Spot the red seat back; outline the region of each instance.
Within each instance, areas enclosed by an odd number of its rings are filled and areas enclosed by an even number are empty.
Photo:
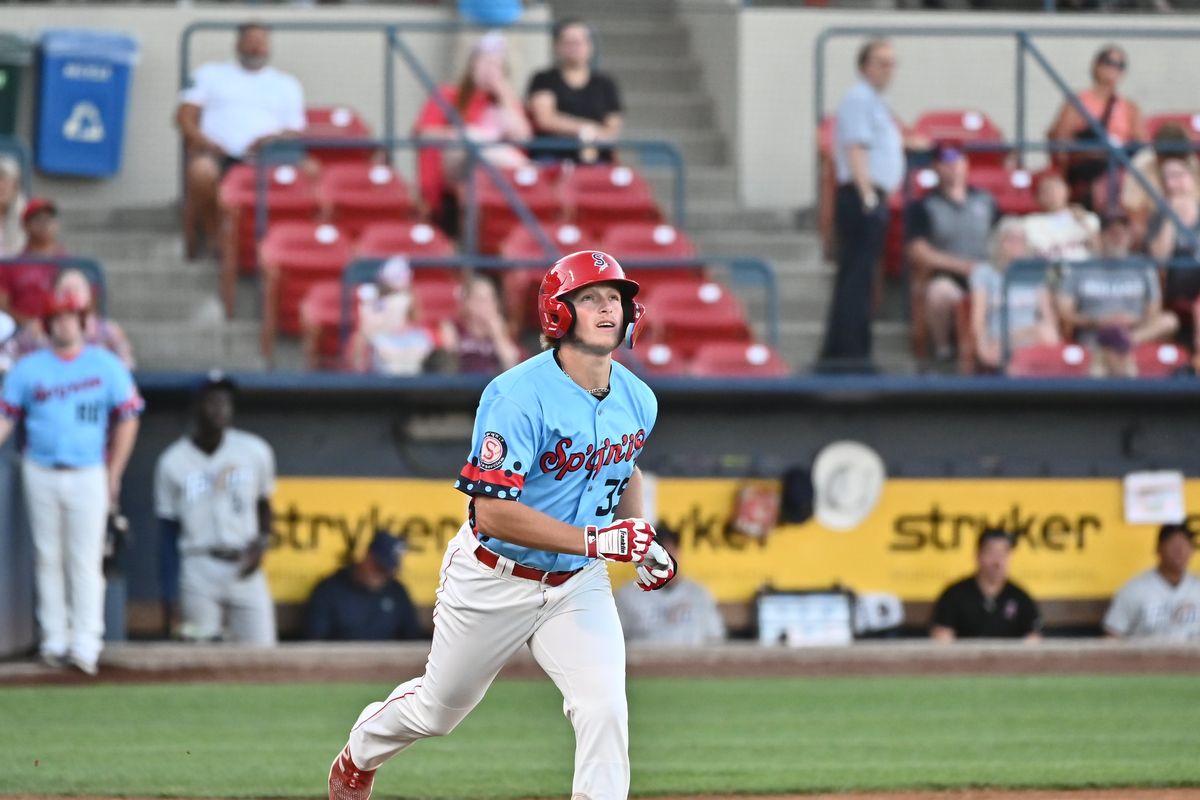
[[[599,248],[623,261],[646,260],[691,260],[697,257],[697,249],[687,234],[671,225],[645,222],[617,223],[606,229]]]
[[[1087,377],[1090,373],[1092,358],[1089,350],[1074,344],[1032,345],[1018,349],[1012,354],[1008,367],[1008,375],[1016,377]]]
[[[413,291],[418,311],[418,319],[422,324],[435,330],[444,321],[456,319],[459,309],[460,285],[444,282],[413,283]]]
[[[761,343],[722,342],[701,343],[692,358],[690,371],[694,376],[713,377],[723,376],[732,377],[779,378],[790,374],[790,369],[785,361],[771,348]]]
[[[487,170],[478,169],[472,179],[479,210],[479,229],[478,246],[481,252],[487,254],[497,254],[501,244],[511,231],[519,225],[519,217],[509,204],[508,198]],[[514,170],[501,170],[503,178],[536,218],[545,224],[561,220],[563,213],[562,201],[552,172],[533,166],[525,166]]]
[[[403,255],[414,260],[422,258],[436,259],[451,258],[456,254],[455,246],[439,228],[420,222],[376,222],[365,225],[356,245],[356,256],[366,258],[386,258],[396,255]],[[415,266],[414,271],[414,280],[424,282],[437,280],[455,282],[460,278],[459,269],[452,267],[425,267]]]
[[[1134,357],[1137,368],[1137,372],[1140,377],[1161,378],[1170,376],[1188,364],[1188,352],[1183,348],[1171,343],[1155,342],[1148,342],[1134,347]]]
[[[231,217],[237,251],[236,262],[242,272],[253,271],[256,265],[255,238],[256,171],[254,166],[242,164],[233,166],[223,178],[219,191],[220,204]],[[267,170],[266,200],[269,224],[285,220],[312,220],[320,208],[315,188],[302,171],[291,165],[280,165]]]
[[[1168,123],[1175,123],[1187,131],[1193,142],[1200,144],[1200,111],[1193,112],[1169,112],[1146,116],[1144,124],[1147,136],[1152,140],[1159,130]]]
[[[648,320],[652,332],[651,341],[668,344],[684,358],[691,358],[700,344],[707,341],[723,341],[750,342],[751,336],[741,305],[730,291],[716,283],[707,282],[680,290],[672,285],[660,285],[647,292],[643,301],[647,308]]]
[[[657,223],[662,221],[662,215],[650,186],[643,177],[627,166],[602,165],[579,166],[564,173],[562,181],[564,202],[570,211],[576,224],[602,238],[609,227],[623,222],[642,222]]]
[[[987,191],[996,199],[998,211],[1002,214],[1024,215],[1036,212],[1040,210],[1033,187],[1033,175],[1026,170],[1020,169],[1011,170],[1001,167],[983,167],[972,169],[969,178],[970,186]]]
[[[938,143],[962,146],[973,144],[1000,144],[1004,142],[1003,133],[987,115],[977,110],[969,109],[928,111],[919,117],[913,127],[914,131]],[[969,162],[975,166],[1003,166],[1010,150],[1005,149],[984,152],[968,151]]]
[[[306,128],[303,135],[308,138],[341,139],[359,139],[371,137],[371,130],[355,110],[344,106],[316,107],[306,109]],[[311,148],[308,153],[324,165],[351,162],[370,162],[374,156],[373,148]]]
[[[357,237],[366,225],[373,222],[401,221],[412,213],[412,206],[409,191],[402,177],[391,167],[363,162],[331,164],[323,169],[320,178],[320,193],[331,214],[331,220],[348,232],[352,237]]]
[[[320,282],[338,280],[352,255],[352,248],[348,238],[333,225],[307,222],[287,221],[270,226],[261,246],[261,257],[264,268],[277,273],[279,330],[294,335],[300,332],[299,305],[311,287]]]

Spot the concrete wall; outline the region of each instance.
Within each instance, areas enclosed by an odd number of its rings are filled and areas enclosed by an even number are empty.
[[[738,79],[740,112],[737,154],[742,198],[749,206],[791,208],[812,205],[815,185],[813,170],[816,139],[814,100],[814,43],[821,31],[836,26],[1003,26],[1036,29],[1050,26],[1087,28],[1097,33],[1077,39],[1034,39],[1054,67],[1074,89],[1086,86],[1091,59],[1100,45],[1117,37],[1129,52],[1131,65],[1122,88],[1149,113],[1200,108],[1200,99],[1189,77],[1200,71],[1200,50],[1193,39],[1159,40],[1131,38],[1134,30],[1151,27],[1193,28],[1200,39],[1200,24],[1159,17],[1120,16],[1121,37],[1111,36],[1112,19],[1042,15],[905,11],[894,13],[750,8],[741,12]],[[912,122],[921,111],[972,106],[990,115],[1010,138],[1015,126],[1014,64],[1015,44],[1011,38],[961,39],[906,37],[895,39],[899,65],[888,99],[901,119]],[[1027,136],[1043,136],[1062,98],[1043,72],[1030,60],[1028,64]],[[831,109],[856,76],[853,59],[862,38],[835,39],[827,49],[826,111]]]
[[[331,21],[360,20],[387,22],[452,19],[443,7],[260,7],[253,10],[216,7],[114,7],[106,5],[6,6],[0,26],[7,30],[28,33],[55,27],[112,29],[130,33],[141,42],[141,58],[133,78],[122,171],[109,181],[89,181],[35,178],[35,190],[53,195],[64,208],[75,209],[158,207],[176,201],[178,190],[179,141],[173,123],[178,91],[180,33],[191,22],[201,20]],[[375,132],[383,132],[383,33],[303,33],[280,31],[275,35],[275,65],[296,75],[304,83],[308,105],[348,105],[360,111]],[[464,50],[449,34],[411,34],[405,38],[424,65],[443,81],[453,74],[455,53]],[[395,127],[400,135],[409,131],[426,94],[398,58]],[[509,37],[522,71],[514,77],[518,86],[525,86],[525,73],[548,60],[548,36],[522,32]],[[233,32],[205,32],[195,36],[192,64],[232,58]],[[528,10],[526,20],[537,21],[547,17],[544,5]],[[20,133],[30,136],[28,101]]]
[[[678,16],[689,32],[692,52],[701,65],[701,77],[705,89],[713,100],[716,125],[729,144],[731,153],[737,151],[739,105],[739,62],[740,16],[738,0],[677,0]]]

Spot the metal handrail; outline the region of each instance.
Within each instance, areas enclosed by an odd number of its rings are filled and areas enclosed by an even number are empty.
[[[76,269],[83,273],[95,288],[94,304],[98,312],[104,314],[107,308],[107,287],[104,267],[97,259],[74,256],[15,256],[7,258],[0,258],[0,270],[31,266],[44,266],[56,268],[60,272],[66,269]]]
[[[756,284],[763,290],[767,308],[768,344],[778,349],[780,324],[779,299],[775,270],[765,260],[749,257],[718,257],[696,259],[623,259],[622,266],[635,277],[637,269],[698,269],[722,264],[730,269],[735,285]],[[340,302],[339,338],[343,349],[350,334],[355,287],[373,281],[388,258],[359,258],[351,261],[343,272]],[[508,259],[486,256],[455,256],[440,258],[415,257],[407,260],[413,270],[440,268],[458,268],[499,271],[528,268],[545,269],[550,262],[539,259]]]
[[[30,149],[27,143],[21,138],[16,136],[2,135],[0,139],[0,153],[14,156],[18,162],[21,173],[21,187],[23,194],[27,197],[32,194],[32,173],[33,163]]]

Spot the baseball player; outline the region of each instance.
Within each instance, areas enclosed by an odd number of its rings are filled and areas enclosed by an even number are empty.
[[[274,489],[275,473],[274,454],[269,444],[254,434],[231,428],[236,383],[220,373],[212,373],[198,388],[194,400],[192,432],[176,441],[160,457],[155,471],[155,505],[161,531],[164,599],[168,608],[168,624],[173,628],[176,615],[175,600],[178,593],[181,638],[208,642],[217,639],[260,645],[273,645],[276,641],[274,606],[261,564],[272,523],[270,497]]]
[[[543,278],[537,298],[545,351],[496,377],[483,392],[474,425],[472,451],[454,486],[471,497],[467,521],[446,549],[435,606],[433,643],[424,675],[399,685],[385,701],[372,703],[362,712],[329,772],[329,800],[367,800],[377,767],[421,738],[448,734],[476,706],[503,665],[524,645],[564,695],[564,711],[575,729],[574,799],[611,800],[628,797],[629,769],[624,643],[604,561],[637,563],[638,581],[645,590],[661,588],[675,576],[675,563],[642,517],[642,480],[636,464],[656,421],[657,400],[644,383],[610,357],[624,339],[632,344],[646,312],[634,299],[639,287],[610,254],[580,251],[560,259]]]
[[[0,445],[7,439],[17,422],[24,423],[25,441],[22,475],[35,552],[38,621],[41,631],[40,653],[44,662],[57,667],[68,663],[89,675],[96,675],[104,628],[104,582],[102,566],[108,512],[117,508],[122,478],[134,445],[143,404],[128,369],[108,350],[84,344],[87,307],[69,292],[49,296],[42,319],[52,345],[21,358],[5,378],[0,409]]]

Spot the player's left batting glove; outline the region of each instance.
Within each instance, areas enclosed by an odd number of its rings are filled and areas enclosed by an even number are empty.
[[[603,558],[611,561],[641,563],[653,541],[656,533],[652,525],[644,519],[635,518],[617,520],[605,527],[590,525],[584,528],[585,554],[591,558]]]
[[[640,589],[644,591],[651,591],[659,589],[668,584],[676,576],[677,566],[675,560],[664,547],[656,541],[651,544],[644,559],[637,567],[637,582]]]

